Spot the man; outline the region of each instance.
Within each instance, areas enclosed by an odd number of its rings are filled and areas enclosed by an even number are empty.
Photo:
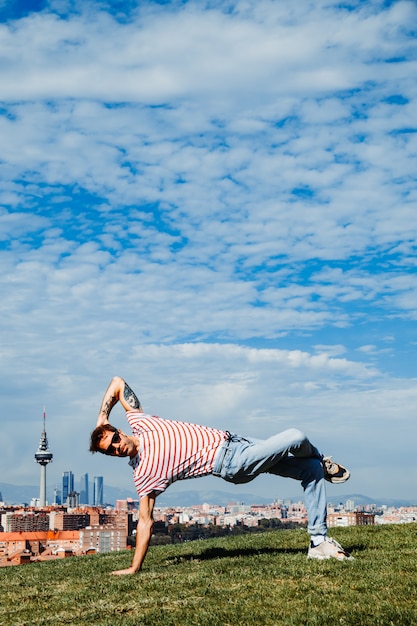
[[[302,482],[308,516],[308,530],[311,540],[307,558],[324,559],[352,560],[351,556],[335,541],[327,537],[325,480],[335,483],[345,482],[350,475],[347,469],[332,461],[330,457],[323,457],[302,432],[296,429],[289,429],[265,440],[241,437],[218,429],[165,419],[145,414],[137,397],[124,380],[116,376],[112,380],[104,395],[95,430],[91,434],[90,451],[117,457],[129,457],[135,484],[140,500],[135,552],[130,568],[111,572],[116,575],[132,574],[140,570],[152,536],[154,507],[156,497],[175,481],[207,475],[214,475],[236,484],[249,482],[263,472],[293,478]],[[117,402],[121,403],[132,431],[130,436],[108,423],[110,412]]]

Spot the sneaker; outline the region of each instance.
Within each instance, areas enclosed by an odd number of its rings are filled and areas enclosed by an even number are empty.
[[[333,462],[332,457],[323,457],[324,478],[331,483],[342,483],[348,480],[350,476],[350,472],[346,468],[341,465],[337,463]]]
[[[308,558],[320,560],[324,560],[334,558],[340,561],[347,560],[355,560],[338,542],[331,538],[326,537],[324,541],[316,547],[311,543],[308,552]]]

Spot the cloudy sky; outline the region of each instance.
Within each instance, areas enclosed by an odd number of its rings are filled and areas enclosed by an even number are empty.
[[[106,484],[131,488],[132,482],[127,462],[89,455],[88,441],[104,391],[114,373],[125,377],[149,412],[264,438],[292,425],[304,429],[317,446],[352,469],[352,479],[342,487],[329,487],[329,497],[358,492],[372,497],[417,498],[415,457],[417,388],[416,174],[417,126],[417,8],[414,1],[250,0],[142,1],[0,0],[0,188],[2,453],[0,460],[0,482],[37,485],[40,470],[34,463],[46,406],[48,439],[55,460],[47,469],[48,487],[60,483],[62,471],[103,476]],[[268,478],[252,484],[252,491],[273,498],[300,493],[294,481]],[[200,479],[200,488],[232,488],[218,479]],[[116,408],[113,422],[124,428],[124,414]],[[170,489],[199,488],[196,480]]]

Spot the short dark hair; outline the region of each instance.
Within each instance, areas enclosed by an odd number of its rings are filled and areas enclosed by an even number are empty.
[[[89,450],[93,453],[98,452],[105,453],[99,446],[102,439],[106,432],[116,432],[118,429],[109,423],[97,427],[93,430],[90,436],[90,446]]]

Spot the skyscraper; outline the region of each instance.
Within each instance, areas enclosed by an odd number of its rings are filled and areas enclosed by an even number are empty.
[[[46,428],[45,424],[46,418],[46,412],[44,408],[43,417],[43,428],[40,441],[38,451],[34,456],[35,460],[41,467],[40,485],[40,489],[39,506],[43,508],[46,504],[46,465],[52,462],[53,456],[48,447],[48,442],[46,432]]]
[[[93,491],[93,504],[94,506],[98,506],[103,505],[104,500],[103,499],[103,477],[101,476],[96,476],[95,478],[94,476]]]
[[[79,503],[82,504],[89,504],[89,482],[88,473],[87,473],[82,476],[81,475],[80,484],[80,492]]]
[[[62,499],[61,490],[57,487],[55,487],[54,492],[54,505],[61,505],[62,503]]]
[[[69,494],[74,491],[74,474],[70,471],[64,471],[62,477],[62,504],[66,504],[68,499]]]

